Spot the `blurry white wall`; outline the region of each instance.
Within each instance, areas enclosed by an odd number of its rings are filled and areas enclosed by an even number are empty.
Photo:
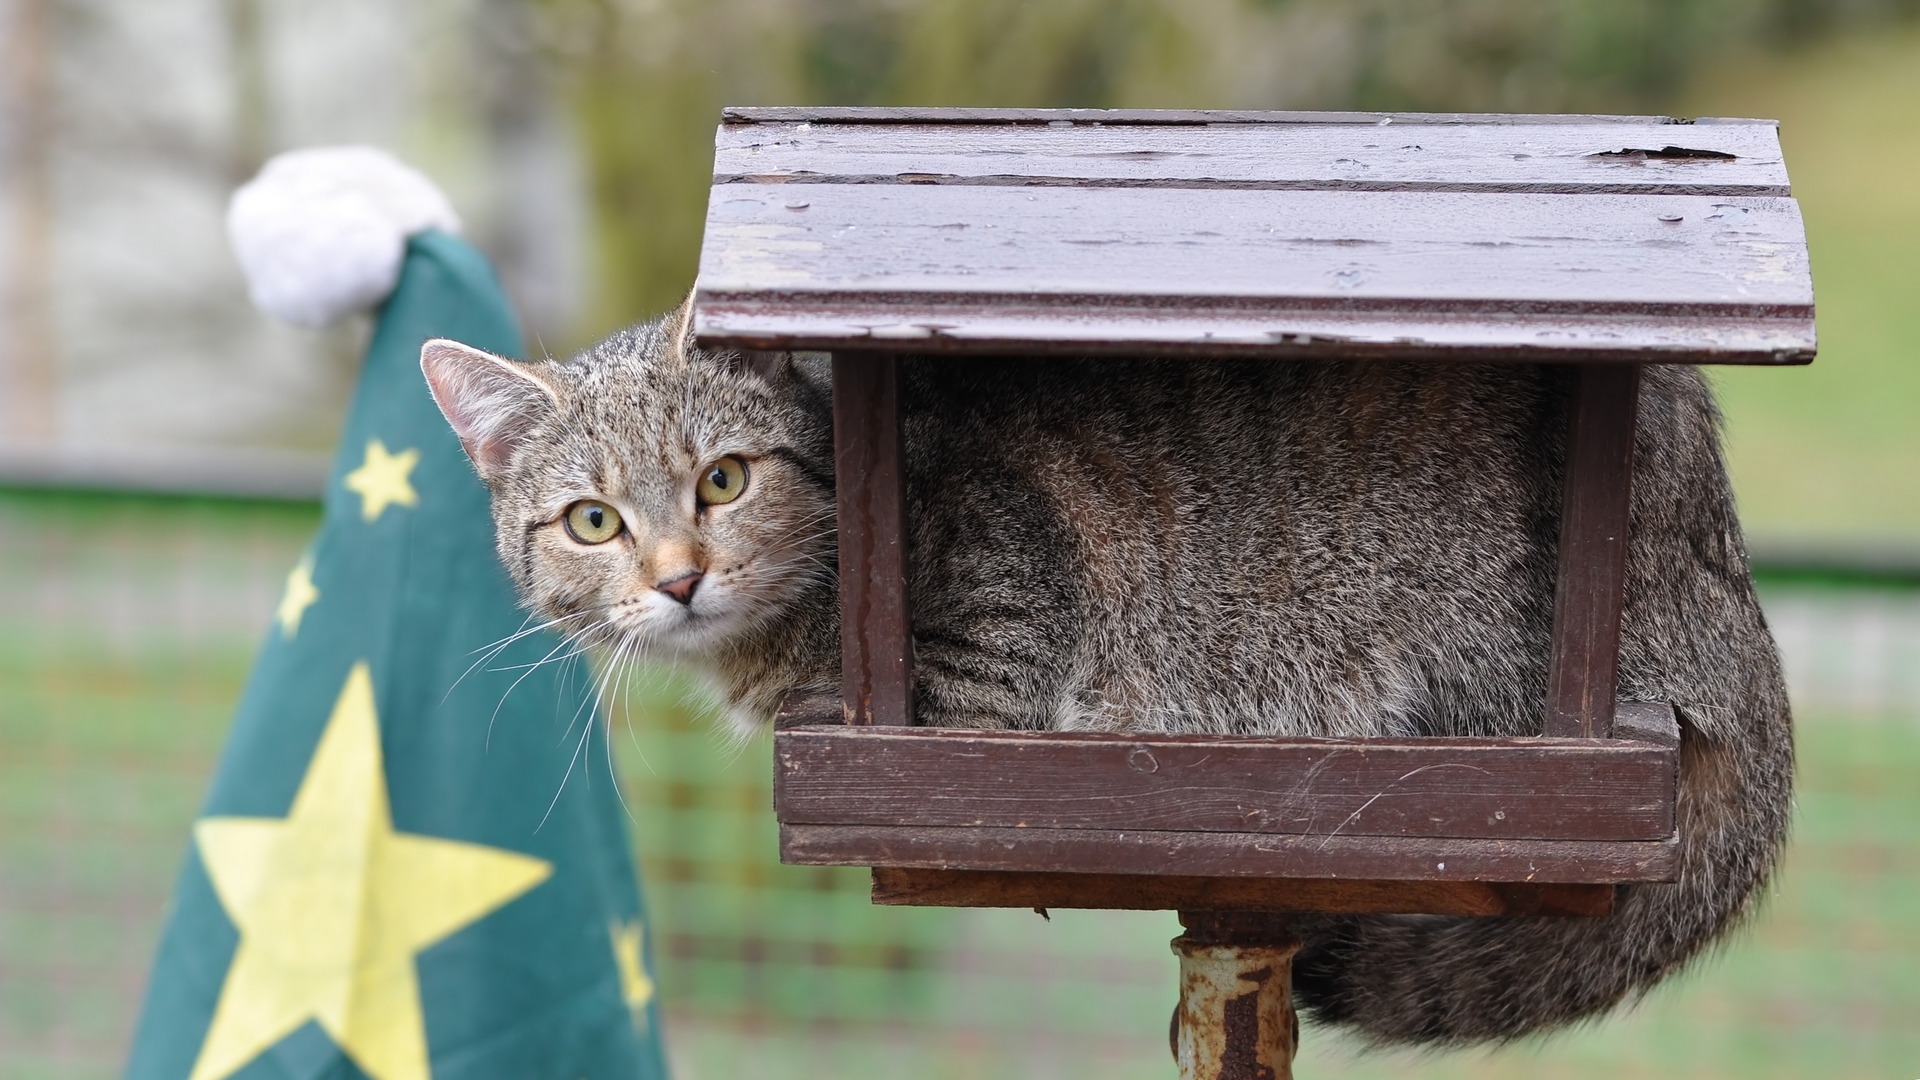
[[[318,333],[276,325],[251,309],[222,228],[227,196],[273,152],[312,144],[366,143],[392,150],[446,187],[474,240],[494,256],[535,340],[547,339],[577,315],[584,289],[585,195],[565,117],[543,79],[534,40],[512,0],[59,0],[0,0],[0,298],[0,476],[102,479],[144,486],[299,492],[316,490],[354,373],[365,320]]]

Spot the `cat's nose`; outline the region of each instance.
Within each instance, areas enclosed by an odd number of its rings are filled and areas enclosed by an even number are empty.
[[[704,576],[700,571],[693,571],[672,580],[656,584],[656,589],[684,605],[690,605],[695,589]]]

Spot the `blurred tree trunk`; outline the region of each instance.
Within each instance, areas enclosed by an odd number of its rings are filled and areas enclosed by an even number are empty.
[[[713,135],[722,101],[715,85],[698,70],[651,71],[611,66],[596,71],[584,84],[576,106],[588,157],[595,213],[599,294],[595,321],[613,325],[677,306],[694,281],[710,182]]]
[[[475,239],[493,256],[504,285],[520,313],[533,349],[564,354],[577,344],[577,327],[591,300],[587,295],[585,178],[570,103],[561,96],[558,73],[541,50],[544,28],[535,9],[521,0],[478,0],[472,9],[473,71],[467,78],[480,99],[479,120],[485,131],[486,167],[494,194],[484,220],[475,231]]]
[[[4,436],[13,441],[52,441],[58,430],[58,370],[52,306],[53,206],[50,158],[55,102],[53,0],[14,0],[4,64],[8,143],[4,171],[10,239],[0,250],[4,257],[4,324],[0,324],[0,377],[4,377],[6,403]]]
[[[233,79],[233,122],[228,167],[229,180],[236,186],[252,179],[270,153],[271,110],[270,93],[260,0],[225,0],[225,14],[229,38]]]
[[[721,103],[721,66],[749,51],[747,27],[696,3],[662,3],[636,13],[615,0],[590,0],[566,8],[558,33],[560,61],[570,78],[566,91],[584,160],[591,208],[596,297],[589,318],[595,334],[677,305],[694,280],[710,175],[713,133]],[[717,8],[738,8],[723,1]]]
[[[235,186],[251,181],[272,151],[273,103],[269,99],[271,84],[267,78],[267,37],[261,23],[260,0],[227,0],[227,37],[232,63],[232,143],[228,149],[227,176]]]

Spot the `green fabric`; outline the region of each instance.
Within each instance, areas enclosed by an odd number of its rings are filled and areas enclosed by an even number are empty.
[[[327,493],[324,522],[310,552],[311,580],[318,593],[291,633],[276,619],[258,656],[204,809],[204,818],[286,819],[352,668],[363,661],[371,675],[393,830],[530,855],[553,864],[550,877],[416,953],[415,967],[433,1080],[651,1080],[665,1075],[653,1002],[630,1008],[634,971],[624,981],[612,942],[615,928],[635,926],[642,908],[623,816],[599,740],[586,729],[593,711],[585,660],[531,667],[562,644],[549,633],[532,634],[479,665],[485,649],[526,625],[495,553],[486,493],[427,391],[418,362],[423,341],[444,336],[505,355],[518,354],[521,338],[485,257],[458,239],[430,232],[411,241],[400,283],[379,318]],[[182,870],[126,1074],[133,1080],[185,1080],[199,1058],[241,939],[196,843]],[[339,1048],[318,1019],[310,1018],[229,1075],[249,1080],[368,1076],[364,1063]],[[408,477],[417,505],[388,504],[369,522],[365,498],[346,484],[376,438],[393,454],[419,451]]]

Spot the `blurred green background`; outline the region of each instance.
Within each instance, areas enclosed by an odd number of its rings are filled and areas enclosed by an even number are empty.
[[[0,499],[0,861],[0,1074],[13,1079],[116,1075],[171,886],[258,633],[318,519],[313,506],[11,490]],[[634,813],[672,1055],[681,1079],[1171,1077],[1164,1033],[1177,973],[1166,942],[1178,932],[1170,913],[978,911],[872,908],[864,870],[778,866],[770,808],[768,744],[733,745],[664,676],[635,688],[613,727],[617,766]],[[1574,1033],[1485,1054],[1365,1056],[1309,1025],[1297,1074],[1304,1077],[1907,1077],[1920,1053],[1920,739],[1920,589],[1811,586],[1790,578],[1767,582],[1764,597],[1787,650],[1800,719],[1799,809],[1787,862],[1759,916],[1720,951],[1629,1013]]]
[[[1800,792],[1794,839],[1774,894],[1727,946],[1630,1012],[1579,1031],[1488,1053],[1372,1057],[1309,1027],[1301,1077],[1920,1076],[1920,487],[1920,24],[1920,5],[1852,0],[1451,0],[1429,3],[1376,0],[870,0],[469,0],[443,22],[484,38],[512,94],[542,94],[566,119],[557,143],[586,194],[584,301],[567,316],[533,317],[539,346],[559,353],[678,301],[695,267],[716,112],[721,103],[875,103],[1657,112],[1777,117],[1809,231],[1820,311],[1821,359],[1808,369],[1718,371],[1738,497],[1763,570],[1764,600],[1786,656],[1800,727]],[[43,485],[0,488],[0,1075],[90,1078],[117,1073],[174,873],[256,640],[318,515],[314,503],[137,495]],[[630,798],[659,954],[670,1051],[683,1080],[741,1077],[1171,1077],[1163,1032],[1174,989],[1170,914],[872,909],[863,871],[781,867],[775,861],[767,743],[730,744],[667,673],[656,673],[615,710],[615,764]],[[408,144],[458,196],[478,182],[447,174],[459,138],[433,128]],[[243,165],[300,133],[260,134],[236,107]],[[285,10],[263,0],[212,4],[232,26]],[[113,5],[38,0],[67,21],[96,17]],[[476,232],[511,271],[509,234]],[[425,42],[414,57],[446,67],[447,43]]]
[[[1745,523],[1766,541],[1901,548],[1920,535],[1920,366],[1910,362],[1920,329],[1920,44],[1912,19],[1920,4],[1835,0],[1581,0],[1414,3],[1377,0],[943,0],[795,3],[552,0],[545,49],[577,125],[592,196],[595,299],[581,336],[548,343],[555,351],[674,305],[694,277],[715,117],[721,104],[786,103],[1651,112],[1777,118],[1809,232],[1820,314],[1821,362],[1805,371],[1719,372]]]

